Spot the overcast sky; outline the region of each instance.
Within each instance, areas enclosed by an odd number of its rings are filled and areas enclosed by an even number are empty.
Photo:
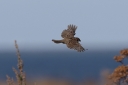
[[[0,50],[1,50],[14,47],[14,40],[16,39],[21,48],[39,48],[37,47],[48,49],[53,49],[53,48],[57,49],[62,48],[67,49],[66,46],[62,45],[63,44],[57,45],[55,44],[50,40],[55,39],[61,39],[61,32],[65,29],[66,29],[68,24],[73,24],[79,27],[76,31],[76,36],[80,38],[81,38],[81,44],[85,47],[89,49],[92,48],[102,48],[106,49],[113,48],[117,48],[119,47],[121,49],[125,47],[126,49],[128,46],[128,0],[0,0]]]

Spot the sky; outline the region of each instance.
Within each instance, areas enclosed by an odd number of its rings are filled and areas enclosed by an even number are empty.
[[[29,50],[34,48],[37,49],[52,49],[52,50],[56,49],[60,50],[61,49],[67,49],[67,47],[66,46],[61,44],[59,45],[54,44],[51,40],[54,39],[62,39],[61,36],[61,32],[65,29],[67,29],[68,24],[73,24],[77,26],[76,34],[75,36],[79,37],[81,40],[80,44],[81,43],[85,48],[92,49],[113,49],[117,48],[121,49],[126,48],[128,47],[128,0],[0,0],[0,51],[10,49],[14,49],[14,40],[17,40],[18,44],[19,45],[21,49],[29,49]]]

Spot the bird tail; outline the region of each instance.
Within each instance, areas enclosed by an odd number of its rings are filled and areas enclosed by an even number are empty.
[[[52,39],[53,42],[59,44],[59,43],[63,43],[64,44],[63,40],[56,40]]]

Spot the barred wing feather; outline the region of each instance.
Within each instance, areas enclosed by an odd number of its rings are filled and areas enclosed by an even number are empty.
[[[77,26],[73,25],[68,25],[68,27],[65,31],[64,29],[61,34],[62,38],[70,38],[74,37],[76,29],[77,29]]]

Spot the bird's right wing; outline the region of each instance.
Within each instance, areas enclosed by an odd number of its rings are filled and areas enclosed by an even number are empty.
[[[71,40],[69,43],[66,43],[67,47],[71,49],[77,50],[78,52],[82,52],[86,50],[81,46],[81,44],[79,42]]]
[[[63,38],[70,38],[74,37],[76,29],[77,29],[77,26],[73,25],[68,25],[68,28],[62,31],[61,36]]]

